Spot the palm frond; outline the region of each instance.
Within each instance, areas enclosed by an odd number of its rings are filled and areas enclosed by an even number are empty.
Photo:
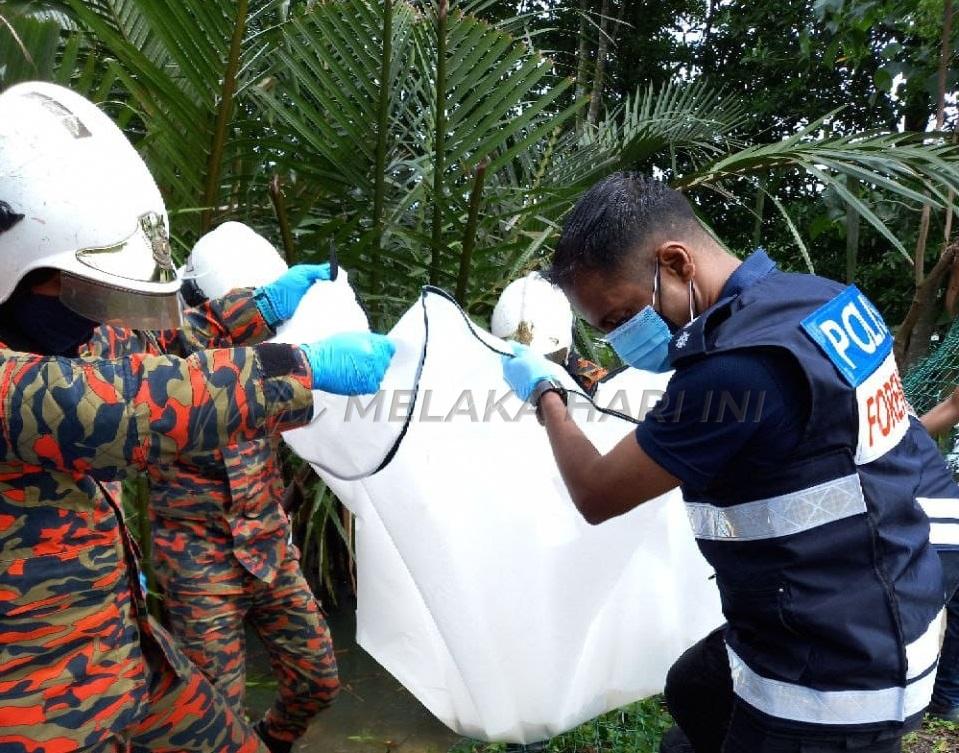
[[[718,159],[702,169],[677,177],[673,185],[683,189],[729,184],[744,177],[797,171],[806,173],[815,181],[820,191],[830,188],[869,223],[908,259],[910,255],[902,243],[863,198],[849,188],[849,181],[876,189],[884,195],[900,198],[919,206],[925,202],[941,207],[951,203],[950,193],[959,190],[959,148],[941,139],[934,139],[930,144],[928,136],[905,133],[880,133],[821,138],[816,135],[828,115],[782,141],[750,146]]]
[[[243,97],[247,87],[265,74],[264,50],[271,45],[272,36],[262,32],[267,20],[280,6],[275,0],[257,4],[256,11],[248,11],[247,0],[210,3],[205,0],[179,0],[169,3],[150,3],[133,0],[68,0],[81,26],[90,31],[118,62],[120,76],[148,129],[140,147],[171,206],[201,206],[196,228],[200,231],[237,210],[227,200],[241,192],[247,182],[236,165],[250,162],[238,144],[243,137]],[[250,165],[246,172],[255,175],[262,172],[257,165]]]

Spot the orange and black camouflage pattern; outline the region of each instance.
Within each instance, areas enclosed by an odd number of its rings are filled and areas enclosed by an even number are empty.
[[[238,593],[231,564],[237,559],[253,576],[270,582],[285,555],[289,533],[287,518],[276,502],[282,495],[282,479],[274,453],[279,438],[272,437],[219,448],[214,452],[167,464],[154,464],[146,471],[151,484],[151,514],[155,516],[155,552],[159,571],[189,563],[192,571],[202,567],[205,593],[219,583],[226,589]],[[111,358],[146,353],[173,353],[183,355],[208,348],[258,344],[273,334],[254,303],[251,289],[239,289],[218,300],[213,300],[184,313],[187,324],[181,331],[162,333],[137,332],[111,327],[100,327],[87,347],[88,354]]]
[[[576,356],[568,362],[567,367],[570,374],[588,395],[592,395],[598,385],[608,374],[608,370],[589,360],[581,357]]]
[[[277,457],[275,440],[265,439],[223,449],[216,465],[182,465],[157,467],[150,475],[154,565],[160,584],[169,598],[214,594],[235,595],[247,593],[253,579],[269,584],[274,580],[283,561],[290,557],[290,524],[279,503],[285,490]]]
[[[199,573],[184,562],[181,571],[166,571],[162,580],[167,589],[165,603],[171,629],[181,649],[233,704],[235,709],[243,709],[245,689],[245,621],[254,629],[268,652],[274,675],[278,682],[278,695],[264,720],[268,733],[279,740],[294,741],[304,734],[312,718],[332,703],[339,690],[338,672],[329,630],[300,568],[296,547],[289,546],[286,558],[279,564],[270,583],[254,578],[234,559],[234,583],[243,590],[233,593],[215,587],[202,594],[195,584]]]
[[[290,543],[290,524],[279,503],[285,489],[276,453],[277,437],[272,437],[224,448],[201,462],[151,466],[150,471],[153,566],[175,639],[186,654],[242,714],[245,684],[244,618],[254,625],[271,657],[278,681],[278,698],[266,719],[268,731],[277,739],[292,740],[304,734],[310,719],[331,703],[338,690],[338,678],[329,631],[298,565],[299,553]],[[101,327],[89,348],[100,355],[130,355],[141,351],[194,350],[210,345],[254,344],[271,335],[251,298],[252,291],[242,290],[184,313],[189,327],[175,334],[138,333]]]
[[[120,358],[52,358],[9,351],[0,343],[0,608],[0,750],[12,753],[62,753],[105,745],[114,738],[131,739],[134,749],[200,751],[263,750],[243,723],[235,719],[223,700],[170,643],[164,632],[146,618],[133,558],[115,510],[95,480],[118,480],[131,468],[143,471],[180,462],[201,464],[217,457],[220,449],[307,423],[313,410],[309,366],[300,352],[290,348],[291,374],[270,375],[253,347],[197,352],[186,358],[141,354]],[[172,704],[170,713],[151,716],[150,699],[164,698]],[[144,736],[156,742],[141,746]]]
[[[134,331],[129,329],[105,325],[96,330],[91,341],[80,354],[116,358],[136,354],[160,354],[186,356],[202,350],[259,344],[274,334],[253,301],[253,289],[242,288],[232,291],[221,299],[212,300],[184,312],[184,325],[181,329],[157,332]]]

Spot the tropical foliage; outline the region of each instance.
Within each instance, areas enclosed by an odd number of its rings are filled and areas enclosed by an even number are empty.
[[[203,231],[228,218],[245,219],[270,234],[295,258],[324,257],[332,243],[356,277],[381,327],[390,323],[425,281],[447,287],[481,316],[510,276],[543,262],[564,213],[584,187],[616,168],[655,170],[711,210],[716,202],[749,213],[768,199],[800,265],[817,266],[809,231],[788,209],[796,193],[833,196],[856,211],[889,248],[907,253],[899,228],[883,210],[887,201],[914,210],[927,201],[941,209],[959,186],[955,148],[943,139],[885,131],[846,132],[841,108],[809,120],[779,140],[749,142],[749,100],[697,76],[679,75],[657,86],[644,85],[609,104],[602,116],[576,121],[588,103],[556,63],[535,47],[528,15],[503,13],[486,2],[413,2],[409,0],[331,0],[313,3],[183,0],[161,4],[135,0],[71,0],[57,4],[13,3],[3,25],[18,30],[20,44],[4,44],[4,83],[40,75],[84,88],[123,117],[164,191],[183,250]]]

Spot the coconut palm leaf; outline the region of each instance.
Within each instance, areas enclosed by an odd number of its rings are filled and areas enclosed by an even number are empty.
[[[43,80],[67,86],[99,103],[115,100],[120,96],[117,86],[117,72],[112,61],[99,59],[94,53],[93,40],[77,31],[71,19],[53,3],[13,3],[4,7],[0,13],[0,91],[22,81]],[[131,113],[120,107],[107,107],[123,128],[129,124]]]
[[[674,186],[685,189],[724,185],[730,187],[743,177],[800,171],[815,179],[819,190],[832,189],[908,259],[910,255],[901,242],[864,199],[848,186],[860,183],[872,187],[887,196],[906,200],[919,208],[925,201],[937,206],[950,205],[959,186],[959,148],[941,138],[927,144],[928,136],[905,133],[877,133],[824,138],[816,134],[831,114],[805,127],[789,138],[775,143],[750,146],[722,157],[701,169],[674,178]]]
[[[529,158],[572,114],[555,105],[570,84],[553,76],[551,63],[530,46],[482,20],[436,4],[424,9],[406,1],[386,3],[370,0],[345,0],[321,4],[287,24],[276,50],[271,85],[255,93],[276,132],[287,134],[272,159],[294,177],[302,201],[295,209],[301,242],[322,250],[326,236],[353,227],[344,257],[363,272],[367,288],[382,300],[408,300],[418,286],[429,280],[450,286],[461,281],[462,297],[469,299],[473,278],[470,267],[488,257],[502,270],[502,257],[517,254],[516,232],[505,225],[526,207],[522,183],[532,179],[537,160]]]
[[[33,80],[55,80],[58,54],[60,46],[62,29],[57,21],[10,14],[0,8],[0,91],[19,82]]]
[[[141,149],[172,208],[200,207],[200,212],[184,215],[201,232],[237,211],[231,201],[244,193],[244,186],[262,171],[259,159],[249,159],[255,148],[243,143],[246,88],[264,76],[271,28],[278,20],[279,2],[256,3],[253,9],[248,0],[178,0],[168,3],[134,2],[127,0],[68,0],[77,19],[118,61],[121,78],[147,126]]]

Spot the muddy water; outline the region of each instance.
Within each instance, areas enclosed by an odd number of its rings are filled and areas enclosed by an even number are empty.
[[[307,734],[293,749],[300,753],[444,753],[460,738],[439,722],[371,657],[355,643],[355,616],[352,610],[345,606],[329,617],[339,667],[342,689],[334,705],[315,720]],[[269,663],[265,653],[255,636],[248,634],[248,704],[252,718],[259,718],[272,701],[275,685],[270,677]]]

